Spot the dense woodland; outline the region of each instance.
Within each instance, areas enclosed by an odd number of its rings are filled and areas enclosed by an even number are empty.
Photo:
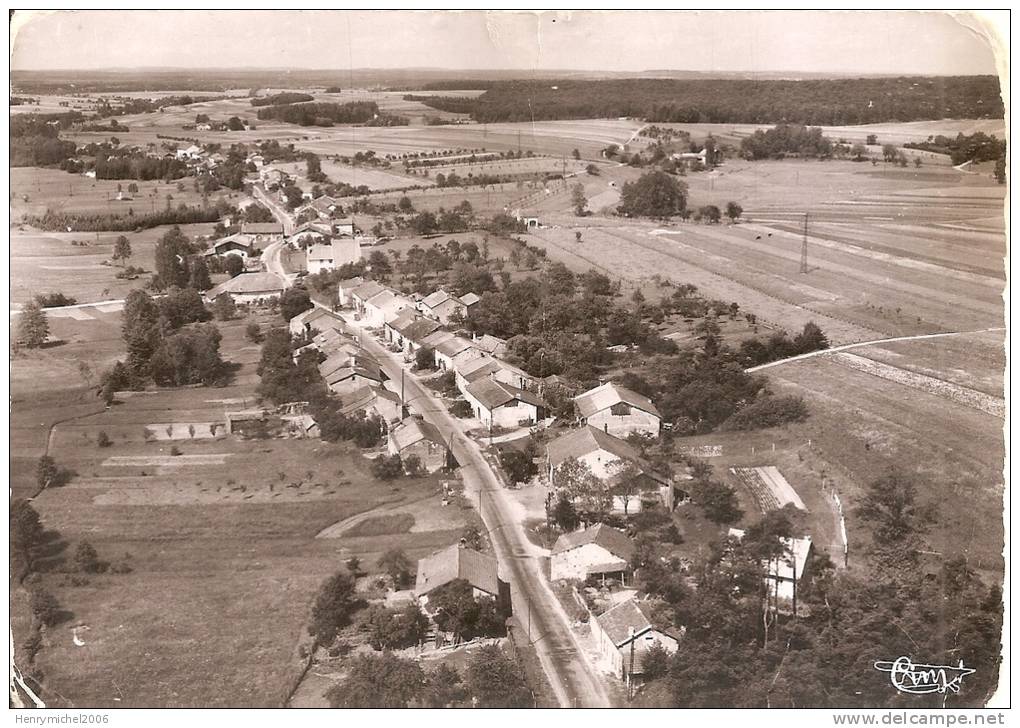
[[[255,107],[282,105],[297,103],[309,102],[313,101],[313,97],[307,93],[289,92],[283,92],[269,96],[254,98],[250,100],[251,105]]]
[[[422,97],[417,99],[438,110],[469,114],[478,122],[512,122],[558,119],[637,117],[653,122],[708,123],[789,123],[816,125],[840,125],[953,118],[1004,118],[998,78],[991,76],[962,77],[915,77],[807,80],[671,80],[667,79],[528,81],[496,82],[476,100],[457,97]]]
[[[383,126],[401,126],[409,124],[409,120],[403,117],[379,113],[379,108],[375,102],[357,101],[340,104],[321,102],[316,102],[276,105],[263,108],[258,111],[258,120],[277,120],[304,126],[331,126],[335,124],[363,124]]]
[[[954,138],[941,135],[930,137],[926,142],[903,144],[905,148],[922,150],[949,155],[953,164],[957,165],[972,160],[976,162],[997,160],[1005,157],[1007,144],[1005,139],[1000,140],[994,135],[987,135],[981,132],[970,135],[960,133]]]

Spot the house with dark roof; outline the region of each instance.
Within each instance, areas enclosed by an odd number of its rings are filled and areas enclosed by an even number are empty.
[[[405,463],[408,457],[417,456],[421,466],[428,473],[436,472],[450,464],[450,451],[439,430],[432,424],[417,418],[410,417],[403,420],[390,430],[387,440],[387,450],[392,455],[399,455]]]
[[[220,239],[213,242],[210,248],[203,253],[204,256],[224,258],[228,255],[234,255],[245,261],[254,256],[254,248],[251,237],[238,233]]]
[[[292,335],[302,335],[307,333],[320,332],[330,329],[338,331],[343,331],[343,323],[339,317],[323,308],[313,307],[292,318],[289,322],[288,327]]]
[[[659,499],[669,510],[674,506],[675,495],[671,479],[666,475],[657,472],[630,443],[589,425],[569,432],[549,442],[546,447],[549,483],[553,488],[557,488],[557,469],[568,461],[575,460],[586,465],[593,475],[606,483],[607,490],[612,494],[612,512],[626,514],[638,513],[642,508],[642,500]],[[627,465],[633,466],[628,471]]]
[[[592,527],[561,535],[557,540],[551,552],[551,579],[571,579],[584,581],[593,576],[600,577],[604,584],[607,579],[618,579],[623,585],[631,569],[630,563],[635,551],[634,545],[624,532],[613,528],[602,522]]]
[[[433,591],[456,580],[466,581],[472,588],[475,598],[491,598],[508,608],[510,600],[509,585],[499,578],[497,561],[494,557],[468,548],[462,544],[454,544],[420,560],[418,564],[414,593],[423,609],[428,612],[428,598]]]
[[[650,601],[640,600],[635,597],[620,603],[589,621],[590,629],[600,654],[608,668],[619,678],[628,682],[643,674],[645,657],[652,646],[658,644],[670,655],[675,654],[678,649],[682,631],[676,630],[655,618]]]
[[[330,371],[323,371],[328,366],[332,368],[333,364],[330,359],[320,365],[320,371],[327,386],[334,394],[342,394],[351,392],[363,386],[382,386],[386,376],[375,360],[368,356],[356,354],[350,357],[346,363]]]
[[[376,415],[388,424],[398,422],[402,415],[402,408],[399,396],[384,387],[364,385],[346,392],[340,396],[341,404],[340,413],[349,416],[359,412],[364,412],[369,415]]]
[[[505,356],[507,352],[507,344],[506,340],[487,334],[475,338],[474,345],[480,350],[489,355],[497,358],[501,358]]]
[[[470,405],[475,416],[487,427],[497,427],[516,428],[522,426],[533,425],[547,417],[548,405],[537,393],[522,389],[498,380],[493,377],[481,377],[464,388],[464,397]]]
[[[386,321],[394,317],[402,310],[411,306],[410,301],[391,290],[384,288],[374,295],[364,300],[362,311],[362,319],[366,325],[375,328],[382,328]]]
[[[436,366],[443,371],[454,371],[468,362],[483,356],[482,352],[477,349],[470,340],[449,333],[443,340],[432,343],[426,340],[426,344],[432,347],[435,353]],[[438,332],[432,336],[438,336]]]
[[[408,307],[400,311],[397,315],[386,322],[385,327],[385,338],[392,344],[399,347],[407,354],[413,353],[424,346],[424,340],[440,329],[440,324],[436,321],[423,316],[413,308]]]
[[[242,223],[241,228],[241,233],[250,236],[255,244],[266,244],[283,239],[284,229],[283,224],[276,222],[271,223]]]
[[[436,320],[445,325],[449,324],[459,317],[462,321],[467,316],[468,306],[458,297],[440,288],[417,303],[417,307],[424,315]]]
[[[521,389],[534,389],[535,379],[521,369],[483,353],[482,355],[464,360],[455,367],[456,376],[455,380],[458,388],[462,394],[466,394],[466,387],[470,384],[483,378],[492,378]]]
[[[580,423],[590,425],[610,434],[624,438],[634,432],[658,437],[661,421],[659,412],[651,400],[646,397],[614,383],[609,382],[584,392],[573,399]]]

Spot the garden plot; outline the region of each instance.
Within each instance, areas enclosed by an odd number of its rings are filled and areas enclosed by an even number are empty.
[[[940,379],[902,369],[846,352],[841,352],[833,355],[833,360],[847,367],[932,394],[984,412],[998,418],[1005,418],[1005,404],[1002,399]]]
[[[215,438],[226,434],[226,424],[220,420],[215,422],[171,423],[155,423],[147,425],[144,429],[145,440],[186,440]]]
[[[799,496],[779,470],[772,465],[762,467],[730,467],[730,472],[750,491],[759,507],[763,513],[773,510],[777,510],[787,505],[792,505],[801,510],[807,510]]]
[[[158,455],[124,456],[113,456],[102,461],[101,465],[105,467],[144,467],[148,466],[169,467],[204,466],[225,464],[226,460],[230,453],[220,453],[216,454],[188,454],[163,456]]]

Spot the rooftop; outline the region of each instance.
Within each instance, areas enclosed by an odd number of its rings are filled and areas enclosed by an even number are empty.
[[[650,399],[614,383],[609,382],[581,394],[574,398],[575,404],[582,417],[589,417],[618,403],[624,403],[659,417],[659,412]]]
[[[206,292],[206,297],[212,300],[222,293],[237,294],[275,293],[284,291],[285,285],[281,278],[274,273],[264,272],[257,273],[243,273],[223,282]]]
[[[638,450],[625,441],[590,425],[586,426],[563,435],[547,444],[547,451],[550,465],[554,468],[567,460],[580,458],[599,449],[609,452],[621,459],[636,462],[640,462],[640,454]]]
[[[596,618],[603,631],[613,642],[616,647],[621,647],[629,642],[634,638],[653,628],[666,631],[653,623],[648,602],[632,598],[615,606]]]
[[[390,432],[390,438],[400,452],[407,447],[423,440],[427,440],[436,444],[447,446],[439,430],[433,425],[423,420],[409,417],[397,424]]]
[[[437,588],[457,579],[462,579],[468,582],[471,586],[494,596],[499,596],[498,566],[494,557],[455,544],[419,561],[416,582],[414,590],[416,596],[425,595]]]
[[[589,544],[596,544],[622,559],[628,561],[633,557],[635,550],[634,544],[624,532],[613,528],[603,523],[600,523],[593,527],[561,535],[557,540],[551,552],[553,556]]]
[[[516,401],[520,401],[543,408],[548,406],[537,393],[530,392],[491,378],[481,378],[467,386],[467,392],[489,410]]]

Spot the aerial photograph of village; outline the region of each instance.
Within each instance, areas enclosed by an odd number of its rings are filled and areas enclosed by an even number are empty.
[[[732,11],[12,10],[9,93],[9,555],[10,708],[23,709],[212,708],[671,708],[958,710],[1008,705],[1006,500],[1008,97],[1008,40],[985,15],[944,11]]]

